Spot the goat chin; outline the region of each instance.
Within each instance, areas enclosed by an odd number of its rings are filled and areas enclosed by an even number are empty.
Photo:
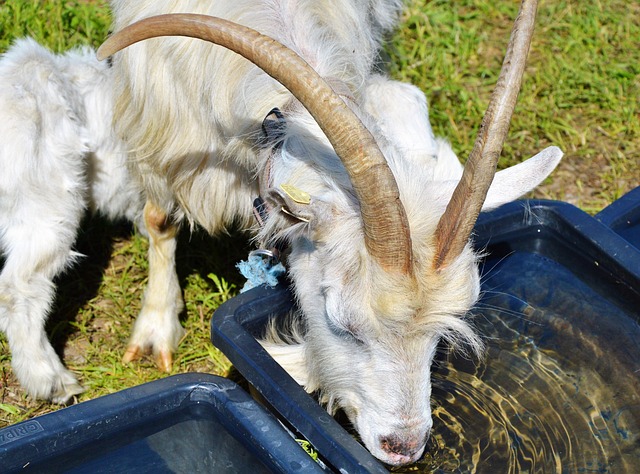
[[[103,213],[111,219],[124,218],[139,222],[144,201],[142,191],[131,178],[127,169],[124,145],[112,134],[111,72],[106,64],[98,62],[93,51],[88,48],[70,51],[62,55],[53,54],[30,38],[17,41],[0,59],[0,121],[4,130],[0,150],[0,250],[5,259],[0,276],[0,330],[6,334],[12,355],[12,366],[17,379],[31,396],[63,404],[83,390],[74,375],[65,368],[47,338],[45,324],[55,293],[53,279],[80,257],[72,249],[81,220],[88,209]]]

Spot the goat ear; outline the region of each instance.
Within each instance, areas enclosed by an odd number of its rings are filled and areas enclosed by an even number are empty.
[[[287,125],[284,116],[278,108],[273,108],[265,117],[262,124],[262,129],[265,143],[278,146],[283,139],[286,132]]]
[[[288,226],[293,226],[297,224],[306,224],[312,228],[316,228],[320,223],[325,222],[330,213],[329,205],[322,201],[315,199],[307,193],[291,185],[283,184],[278,188],[270,188],[266,194],[266,200],[271,213],[276,213],[286,222]]]
[[[559,148],[553,146],[547,148],[528,160],[496,173],[487,195],[481,211],[489,211],[521,197],[532,190],[551,174],[562,158],[563,154]],[[446,205],[458,183],[460,178],[455,176],[456,172],[452,172],[451,176],[454,177],[437,182],[439,187],[440,195],[443,199],[442,206]]]
[[[558,147],[553,146],[545,149],[533,157],[521,163],[501,171],[497,172],[491,185],[488,192],[487,197],[483,205],[482,210],[487,211],[498,207],[519,198],[532,190],[551,174],[561,160],[563,153]]]

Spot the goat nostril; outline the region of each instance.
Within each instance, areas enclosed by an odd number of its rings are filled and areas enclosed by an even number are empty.
[[[400,454],[400,444],[397,438],[390,436],[388,437],[381,437],[380,442],[380,446],[383,451],[390,453]]]
[[[422,454],[430,433],[429,430],[426,434],[413,437],[404,437],[393,434],[379,437],[379,447],[386,455],[385,462],[395,465],[402,465],[417,461]]]
[[[381,449],[390,454],[408,455],[409,456],[413,454],[422,447],[422,445],[418,446],[419,442],[411,441],[407,441],[395,435],[388,436],[380,437],[380,445]]]

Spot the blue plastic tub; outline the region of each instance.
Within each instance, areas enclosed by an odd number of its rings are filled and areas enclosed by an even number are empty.
[[[640,187],[637,187],[613,203],[595,216],[595,218],[616,232],[637,248],[640,249]]]
[[[293,302],[288,288],[284,285],[279,285],[275,288],[258,287],[241,294],[222,305],[216,312],[212,321],[212,342],[228,356],[238,371],[257,389],[284,420],[313,445],[326,463],[338,472],[355,473],[383,473],[387,470],[358,443],[285,372],[268,354],[256,340],[254,336],[261,334],[269,317],[273,315],[282,315],[293,309]]]
[[[185,374],[170,377],[79,404],[8,427],[0,430],[0,472],[85,473],[185,473],[208,472],[252,473],[302,473],[323,471],[296,442],[277,420],[232,381],[217,376],[201,374]]]
[[[620,228],[611,228],[569,204],[545,201],[519,201],[481,216],[475,230],[475,246],[487,253],[482,263],[483,295],[474,313],[480,333],[493,331],[505,324],[504,332],[487,341],[488,359],[479,364],[461,358],[452,362],[455,370],[445,373],[435,365],[433,401],[446,409],[460,373],[474,374],[483,383],[482,376],[496,370],[492,360],[507,352],[513,333],[531,349],[543,354],[559,352],[558,360],[572,370],[582,363],[592,365],[593,373],[599,374],[605,386],[620,390],[623,407],[612,413],[602,408],[589,423],[600,431],[581,446],[571,446],[570,438],[555,442],[552,434],[546,442],[542,430],[554,431],[554,427],[530,427],[526,420],[536,419],[535,411],[545,407],[533,406],[507,417],[518,428],[504,433],[505,445],[486,459],[477,454],[478,465],[454,468],[432,467],[432,472],[503,472],[507,463],[516,463],[519,469],[540,472],[562,466],[563,472],[624,472],[620,466],[640,465],[640,345],[640,251],[629,244]],[[270,317],[283,317],[295,306],[286,284],[272,289],[256,288],[227,302],[216,311],[212,321],[212,340],[229,358],[235,366],[293,428],[307,438],[334,469],[349,472],[384,472],[384,468],[314,401],[256,342]],[[522,451],[527,443],[526,436],[541,436],[541,442],[531,441],[532,451],[542,453],[535,466]],[[577,381],[567,398],[589,391]],[[474,439],[475,427],[467,426],[467,439]],[[548,387],[535,387],[531,380],[532,389],[541,390],[543,399]],[[578,460],[566,457],[583,449]],[[521,368],[507,366],[506,371],[516,373]],[[452,437],[443,443],[460,442]],[[583,341],[584,334],[595,336]],[[543,453],[545,444],[551,453]]]

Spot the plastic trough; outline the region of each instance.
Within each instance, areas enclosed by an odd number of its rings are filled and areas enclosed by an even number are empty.
[[[294,473],[323,472],[320,468],[303,450],[278,421],[233,382],[217,376],[200,374],[183,374],[153,382],[56,411],[0,430],[0,472],[91,473],[151,472],[156,473],[234,472],[239,473]]]
[[[640,249],[640,187],[637,187],[613,203],[595,216],[596,219],[613,230],[638,249]]]
[[[565,203],[546,201],[519,201],[504,206],[493,212],[481,215],[475,230],[475,246],[487,252],[482,266],[485,295],[481,303],[518,313],[534,306],[538,311],[567,314],[567,307],[580,312],[578,317],[595,322],[602,331],[615,331],[618,324],[633,321],[633,330],[616,341],[622,346],[627,341],[635,348],[640,337],[640,252],[628,243],[640,241],[640,209],[637,192],[626,201],[599,216],[606,224]],[[255,338],[262,334],[269,318],[282,316],[293,308],[292,296],[285,284],[273,288],[256,288],[228,301],[217,310],[212,321],[212,340],[229,358],[238,370],[295,429],[308,439],[334,469],[344,472],[385,472],[384,468],[313,400],[259,345]],[[610,314],[609,320],[602,322],[601,314]],[[482,305],[473,312],[482,313]]]

